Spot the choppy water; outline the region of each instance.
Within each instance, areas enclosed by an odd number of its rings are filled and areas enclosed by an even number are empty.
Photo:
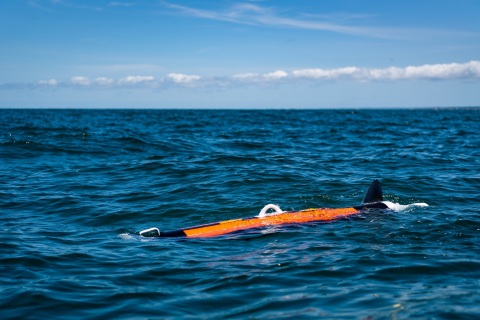
[[[370,319],[475,319],[480,317],[480,110],[314,110],[310,111],[126,110],[2,110],[0,116],[0,313],[2,319],[273,319],[281,318]],[[427,202],[430,206],[398,212],[372,213],[338,221],[258,230],[211,239],[156,239],[139,237],[138,231],[154,226],[169,230],[221,220],[255,216],[266,203],[276,203],[284,210],[357,205],[374,177],[381,179],[385,199],[397,203]]]

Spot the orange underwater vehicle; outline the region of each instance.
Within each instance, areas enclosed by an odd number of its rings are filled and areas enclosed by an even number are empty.
[[[188,237],[192,238],[205,237],[213,237],[228,234],[238,231],[269,226],[284,225],[333,220],[357,214],[370,209],[393,209],[398,206],[403,207],[407,206],[396,205],[387,201],[383,201],[383,197],[381,185],[378,180],[374,180],[371,184],[363,200],[361,205],[342,208],[315,208],[298,211],[283,211],[276,205],[269,205],[265,206],[258,216],[240,219],[230,220],[195,226],[183,229],[171,231],[161,231],[157,228],[151,228],[141,231],[140,235],[146,237]],[[424,203],[416,203],[417,206],[428,206]],[[275,210],[274,213],[266,214],[269,209]]]

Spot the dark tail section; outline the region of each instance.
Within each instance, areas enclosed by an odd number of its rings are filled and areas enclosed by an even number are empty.
[[[365,195],[361,205],[357,206],[354,206],[354,208],[361,211],[368,209],[388,209],[388,206],[382,202],[383,198],[382,190],[380,182],[376,178],[371,184]]]
[[[383,201],[383,197],[382,190],[380,182],[376,179],[375,179],[370,186],[362,202],[364,204],[379,202]]]

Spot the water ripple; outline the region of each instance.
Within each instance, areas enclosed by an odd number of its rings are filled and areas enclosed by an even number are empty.
[[[478,249],[480,207],[478,203],[480,152],[480,111],[473,109],[447,110],[297,110],[228,111],[212,110],[0,110],[0,222],[3,232],[0,236],[0,309],[3,319],[151,318],[156,319],[263,319],[292,318],[378,319],[447,318],[470,319],[479,318],[480,258]],[[166,231],[221,220],[255,216],[265,204],[275,203],[285,210],[298,210],[310,207],[341,207],[359,203],[373,178],[381,178],[385,200],[403,204],[426,201],[428,208],[411,208],[402,212],[371,212],[329,223],[315,223],[253,230],[211,239],[154,239],[139,237],[138,231],[155,225]]]

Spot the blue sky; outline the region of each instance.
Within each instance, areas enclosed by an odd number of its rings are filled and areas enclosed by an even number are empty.
[[[107,108],[330,108],[480,106],[480,0],[432,0],[364,1],[354,0],[200,1],[148,1],[120,0],[114,1],[60,0],[9,0],[0,2],[0,107]]]

